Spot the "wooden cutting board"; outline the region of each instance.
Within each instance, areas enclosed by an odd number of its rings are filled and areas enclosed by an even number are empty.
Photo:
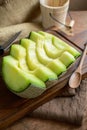
[[[80,58],[78,58],[78,59],[69,69],[59,80],[58,83],[56,83],[49,89],[43,93],[43,94],[36,98],[32,99],[23,99],[19,97],[18,97],[12,93],[7,89],[5,84],[4,83],[2,79],[2,77],[0,77],[0,130],[5,128],[7,127],[19,119],[26,115],[26,114],[31,112],[41,105],[45,103],[55,97],[56,97],[60,89],[64,87],[68,81],[71,74],[75,69],[77,66],[79,62]],[[60,31],[52,31],[52,29],[47,31],[59,37],[63,40],[70,44],[71,45],[78,50],[82,52],[84,48],[84,43],[87,39],[87,31],[85,31],[80,34],[74,36],[70,36],[70,37],[66,35]],[[86,58],[83,67],[83,74],[86,74],[83,76],[87,76],[87,69],[86,63],[87,65],[87,60]]]

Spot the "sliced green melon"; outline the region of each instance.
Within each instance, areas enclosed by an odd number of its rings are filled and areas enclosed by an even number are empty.
[[[44,81],[57,79],[57,75],[50,69],[39,62],[36,54],[35,47],[35,42],[32,41],[27,39],[22,39],[21,41],[21,45],[25,47],[26,48],[27,56],[27,61],[28,59],[27,64],[29,60],[30,65],[29,63],[29,67],[31,68],[34,68],[33,71],[34,69],[33,73],[39,78]],[[35,67],[32,67],[33,66]]]
[[[18,65],[21,69],[25,71],[29,71],[29,68],[27,64],[26,55],[26,49],[20,45],[18,44],[13,44],[11,47],[10,51],[10,55],[11,55],[17,59],[18,61]]]
[[[67,67],[72,64],[75,60],[74,56],[68,52],[66,51],[60,56],[59,60]]]
[[[38,32],[46,37],[50,38],[52,41],[52,42],[55,46],[56,47],[61,50],[64,51],[69,51],[73,56],[77,58],[79,55],[80,57],[80,52],[79,52],[75,49],[62,40],[59,38],[53,35],[46,32],[40,31]]]
[[[6,56],[3,57],[2,66],[2,70],[3,78],[9,89],[14,93],[22,97],[28,98],[32,98],[36,97],[40,95],[46,90],[46,86],[45,82],[48,80],[55,82],[55,79],[58,79],[59,75],[67,70],[67,66],[68,68],[75,60],[80,54],[77,50],[72,47],[60,39],[53,35],[42,31],[37,32],[31,32],[29,37],[30,39],[25,38],[21,40],[20,44],[16,45],[16,44],[11,46],[10,55]]]
[[[34,97],[34,93],[36,93],[35,96],[37,95],[37,96],[44,92],[46,89],[46,87],[44,83],[32,74],[29,74],[22,70],[18,67],[18,61],[16,59],[9,55],[10,56],[5,56],[3,59],[2,66],[2,70],[3,78],[9,89],[13,92],[17,94],[21,94],[21,96],[24,96],[20,93],[22,92],[25,93],[25,96],[24,97],[32,98]],[[25,92],[25,90],[29,90],[28,91],[30,90],[30,91],[27,96]],[[31,90],[34,90],[34,92],[32,91]]]
[[[57,37],[53,36],[53,43],[56,47],[64,50],[64,51],[68,51],[69,52],[76,58],[80,56],[81,55],[80,52],[75,49],[66,43],[62,40]]]
[[[36,46],[37,47],[36,50],[37,56],[39,60],[42,64],[47,65],[49,61],[50,63],[52,60],[52,58],[48,57],[44,49],[44,44],[42,42],[38,42]]]
[[[59,76],[59,75],[67,70],[65,65],[58,59],[56,59],[54,60],[47,65],[47,66]]]
[[[38,33],[34,32],[31,32],[30,39],[35,41],[36,43],[40,45],[40,44],[45,47],[43,48],[46,50],[44,50],[48,57],[53,58],[53,59],[56,58],[61,55],[62,51],[62,50],[57,49],[52,43],[52,38],[45,36],[47,35],[42,35]],[[37,51],[38,54],[40,51]],[[41,53],[40,53],[41,55],[43,54]],[[41,59],[43,59],[43,55],[42,58]],[[37,48],[38,50],[38,47]],[[43,50],[42,51],[43,53]],[[45,57],[46,57],[46,56],[45,55]],[[43,61],[44,60],[42,60],[42,61]]]
[[[33,71],[36,76],[40,78],[40,79],[44,81],[48,80],[48,79],[47,72],[49,67],[53,72],[54,72],[58,75],[56,76],[61,75],[59,74],[65,71],[66,71],[66,67],[65,66],[62,62],[57,59],[55,61],[54,59],[49,62],[49,60],[46,65],[48,67],[46,70],[46,67],[44,68],[41,66],[34,71]],[[22,39],[22,45],[23,43],[25,47],[27,45],[28,47],[28,42],[30,42],[26,39]],[[53,77],[51,73],[49,71],[50,79],[49,80],[52,80]],[[27,42],[27,43],[26,44],[26,42]],[[23,50],[22,51],[23,53]]]
[[[41,39],[44,43],[44,36],[34,31],[32,31],[29,36],[29,40],[30,39],[37,43],[41,41]]]
[[[30,39],[34,41],[36,44],[36,50],[37,56],[40,62],[45,65],[52,60],[52,59],[48,57],[44,49],[44,45],[45,41],[44,37],[39,34],[35,32],[31,32],[30,37]]]
[[[62,44],[60,44],[60,41],[58,42],[58,39],[54,39],[58,37],[54,36],[54,35],[43,31],[38,31],[39,34],[41,34],[49,39],[51,39],[52,43],[58,50],[63,51],[65,49],[65,46],[63,46]],[[60,40],[60,39],[59,40]],[[62,41],[62,40],[61,41]]]
[[[42,31],[38,31],[38,33],[52,40],[53,35],[49,33]]]
[[[34,70],[30,70],[27,65],[26,60],[27,55],[26,54],[26,49],[20,45],[14,45],[16,44],[12,45],[11,49],[10,54],[17,59],[18,59],[18,66],[23,70],[28,73],[33,74],[43,81],[51,80],[56,79],[57,79],[56,73],[55,75],[51,70],[50,70],[46,67],[40,64],[39,66],[39,62],[37,68]],[[22,51],[22,56],[24,53],[24,57],[21,57],[21,53]],[[17,53],[18,55],[19,56],[16,55]],[[23,44],[23,41],[22,42]]]
[[[44,47],[46,52],[48,56],[54,59],[59,57],[62,53],[62,50],[57,49],[53,44],[52,46],[52,41],[50,39],[46,39],[45,42]]]

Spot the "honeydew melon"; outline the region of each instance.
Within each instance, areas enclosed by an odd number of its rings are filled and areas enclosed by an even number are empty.
[[[72,64],[75,60],[74,56],[68,52],[66,51],[60,56],[59,60],[67,67]]]
[[[51,39],[52,43],[52,45],[56,47],[58,50],[63,51],[65,50],[65,47],[61,44],[58,42],[58,38],[56,43],[54,40],[55,39],[56,41],[55,37],[56,38],[54,35],[43,31],[38,31],[38,33],[48,38],[49,39]],[[62,41],[62,40],[61,39],[61,41]]]
[[[38,59],[37,60],[36,50],[36,46],[35,42],[34,42],[29,39],[30,40],[26,39],[21,39],[21,45],[26,49],[26,53],[27,53],[26,59],[28,66],[30,69],[31,70],[33,70],[40,66],[41,66],[41,65]]]
[[[42,42],[38,42],[36,46],[37,47],[36,50],[37,56],[39,60],[42,64],[47,65],[49,61],[50,63],[52,60],[52,58],[48,57],[44,49],[44,46]]]
[[[32,31],[30,35],[30,39],[33,40],[37,43],[37,49],[38,57],[40,57],[41,55],[40,61],[43,61],[43,58],[44,54],[43,56],[43,51],[46,51],[44,52],[45,54],[46,52],[45,57],[47,57],[46,55],[47,53],[48,57],[49,57],[54,59],[55,58],[56,58],[61,55],[62,51],[62,50],[57,49],[52,43],[52,38],[50,38],[46,36],[40,34]],[[43,50],[43,46],[45,49],[45,50]],[[40,45],[41,43],[41,47]]]
[[[51,40],[46,38],[44,46],[46,52],[48,56],[54,59],[59,57],[61,55],[62,51],[62,50],[57,49],[56,47],[52,45],[52,41]]]
[[[53,43],[56,47],[64,50],[64,51],[68,51],[69,52],[76,58],[80,56],[80,52],[75,49],[60,39],[54,36],[53,37]]]
[[[67,70],[65,65],[58,59],[56,59],[54,60],[47,65],[47,66],[59,76],[59,75]]]
[[[61,73],[65,71],[66,71],[66,67],[65,66],[62,62],[57,59],[55,61],[54,59],[51,61],[46,63],[48,64],[46,66],[48,67],[47,70],[45,66],[44,72],[45,71],[49,71],[48,70],[49,67],[53,72],[54,72],[58,75],[57,76]],[[42,80],[45,81],[47,81],[45,80],[49,78],[46,76],[48,74],[45,75],[46,72],[42,73],[43,71],[42,72],[43,68],[41,65],[39,68],[38,68],[31,72],[33,73]],[[26,39],[22,39],[21,41],[21,45],[26,46],[27,49],[28,47],[28,42],[31,40]],[[17,47],[18,53],[21,49],[20,47],[19,51]],[[23,48],[21,52],[23,53]],[[16,49],[15,52],[16,54]],[[27,68],[26,66],[25,68]],[[25,54],[25,51],[24,52]],[[23,57],[23,59],[24,59],[24,58]],[[45,76],[42,76],[43,75]],[[44,79],[44,77],[45,77],[45,78]],[[46,79],[46,77],[47,77],[47,78]],[[50,79],[51,81],[51,78]]]
[[[33,66],[34,70],[33,68],[34,71],[32,72],[39,78],[43,81],[52,80],[57,79],[57,75],[50,69],[39,62],[36,54],[35,47],[35,42],[34,42],[29,39],[21,39],[21,45],[26,48],[26,53],[27,53],[26,57],[28,61],[31,59],[31,61],[29,63],[31,64],[31,66],[29,66],[31,69],[33,64],[34,68]],[[32,53],[32,55],[28,54],[31,53]],[[34,58],[33,56],[34,54]]]
[[[30,37],[30,39],[24,38],[25,39],[21,39],[20,44],[17,45],[15,44],[11,46],[10,55],[6,56],[3,57],[2,66],[2,70],[3,78],[9,89],[14,93],[22,97],[29,98],[33,98],[38,96],[42,94],[46,89],[46,81],[48,80],[52,81],[53,80],[58,79],[58,77],[61,73],[65,72],[70,65],[71,64],[75,61],[75,57],[76,59],[80,54],[78,51],[63,41],[55,36],[42,31],[37,32],[31,32]]]
[[[17,59],[18,61],[18,66],[23,70],[27,72],[28,70],[29,72],[29,68],[27,64],[26,55],[26,49],[20,45],[18,44],[14,44],[13,46],[12,44],[10,51],[10,55],[11,55]]]
[[[53,35],[49,33],[42,31],[38,31],[39,35],[40,33],[41,35],[46,37],[52,40]]]
[[[59,38],[55,36],[52,34],[42,31],[39,31],[37,32],[45,36],[46,37],[50,38],[52,41],[53,45],[54,45],[59,49],[65,49],[63,48],[70,46],[68,44],[63,41]]]
[[[22,97],[29,98],[33,98],[39,95],[45,91],[46,89],[46,85],[40,80],[32,74],[27,73],[18,67],[18,60],[17,60],[10,55],[6,56],[3,59],[2,66],[2,70],[3,78],[9,89],[14,93],[16,93],[16,94],[21,96]],[[25,91],[29,92],[28,93],[27,95]]]
[[[44,45],[44,36],[36,32],[32,31],[31,31],[29,35],[29,39],[30,39],[35,42],[37,43],[42,41]]]
[[[80,52],[79,52],[75,49],[62,40],[59,38],[51,34],[41,31],[38,32],[46,37],[50,38],[52,41],[52,42],[55,46],[56,47],[61,50],[63,51],[67,51],[70,52],[76,59],[79,55],[80,57]]]
[[[30,39],[34,41],[36,44],[36,51],[38,59],[41,63],[45,65],[49,62],[53,60],[52,59],[48,57],[44,49],[44,45],[45,41],[44,37],[39,34],[35,32],[31,32],[30,37]]]

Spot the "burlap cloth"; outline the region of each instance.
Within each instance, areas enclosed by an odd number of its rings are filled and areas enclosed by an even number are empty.
[[[40,9],[39,4],[39,0],[23,0],[25,1],[17,0],[0,0],[0,45],[1,45],[10,38],[10,36],[21,30],[22,32],[20,36],[19,36],[17,40],[18,40],[29,35],[29,32],[33,30],[34,31],[43,29],[42,28],[41,24]],[[83,121],[85,115],[87,99],[87,81],[85,80],[84,82],[83,80],[81,86],[77,89],[72,89],[67,86],[61,90],[60,94],[56,98],[40,107],[34,111],[30,116],[37,117],[48,119],[58,120],[62,121],[66,121],[77,124],[81,125]]]

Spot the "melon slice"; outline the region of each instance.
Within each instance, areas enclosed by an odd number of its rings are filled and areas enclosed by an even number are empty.
[[[48,68],[47,67],[47,70],[45,66],[44,73],[42,73],[43,67],[41,66],[33,71],[31,72],[33,73],[42,80],[45,81],[45,78],[43,77],[47,77],[46,74],[47,76],[46,71],[48,71],[48,69],[49,67],[53,72],[54,72],[58,75],[56,76],[61,75],[59,74],[65,71],[66,71],[66,67],[62,62],[57,59],[53,60],[55,59],[51,60],[49,63],[48,61],[46,65]],[[28,44],[30,43],[27,43],[31,40],[26,39],[22,39],[21,41],[21,45],[27,46],[26,47],[27,49],[29,45]],[[22,49],[20,47],[19,51],[17,47],[18,52]],[[51,78],[50,76],[50,80],[53,80]],[[17,53],[16,51],[15,49],[15,53]],[[22,52],[23,54],[23,49]],[[27,68],[26,66],[25,68]],[[32,44],[33,44],[33,43],[32,42]],[[23,63],[24,63],[24,62],[23,61]],[[45,76],[42,76],[43,75]]]
[[[50,69],[39,62],[36,54],[35,47],[36,49],[35,42],[32,41],[28,39],[22,39],[21,41],[21,45],[26,48],[26,54],[27,52],[26,56],[27,62],[30,68],[33,68],[33,72],[37,77],[46,82],[48,80],[53,80],[57,79],[57,77],[56,73],[55,73]],[[29,64],[28,62],[29,60]],[[32,67],[33,66],[35,67]]]
[[[59,38],[53,35],[46,32],[41,31],[37,32],[48,38],[49,39],[51,39],[54,46],[60,50],[64,51],[68,51],[69,52],[76,58],[80,56],[80,52],[79,52],[71,46],[69,45],[65,42]]]
[[[29,98],[33,98],[40,95],[42,93],[46,90],[46,85],[40,80],[35,76],[32,74],[27,73],[18,67],[18,61],[14,58],[12,56],[8,55],[9,56],[5,56],[3,59],[2,66],[2,70],[3,78],[9,89],[14,93],[21,96],[22,97]],[[27,95],[25,91],[27,91],[28,94]]]
[[[58,76],[67,70],[65,65],[58,59],[56,59],[54,60],[47,65],[50,69],[56,73],[57,75]]]
[[[43,49],[44,48],[44,50],[47,55],[49,58],[53,58],[54,59],[61,55],[62,52],[63,51],[58,49],[52,44],[52,38],[47,37],[46,35],[41,35],[41,34],[32,31],[30,35],[30,39],[36,42],[37,44],[38,45],[37,48],[38,49],[38,46],[40,46],[40,43],[42,48],[41,49]],[[37,51],[38,53],[41,52],[41,51]],[[41,59],[43,59],[43,55]],[[42,50],[42,52],[44,51]],[[42,55],[42,53],[40,53]],[[39,44],[39,45],[38,44]],[[46,56],[45,57],[46,57]]]
[[[59,60],[67,67],[72,64],[75,60],[74,56],[68,52],[67,51],[65,52],[60,56]]]

